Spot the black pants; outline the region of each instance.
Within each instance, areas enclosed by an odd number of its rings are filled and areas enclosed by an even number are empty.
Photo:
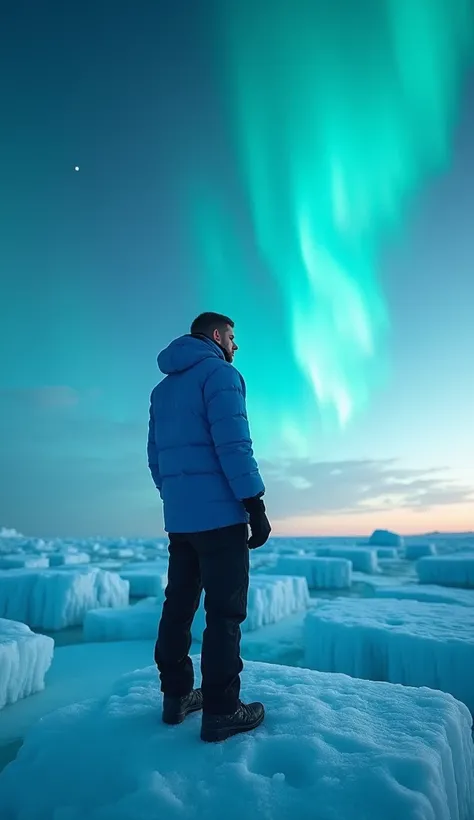
[[[216,714],[232,714],[238,706],[240,687],[240,676],[243,666],[240,656],[241,624],[246,619],[249,575],[248,529],[246,523],[194,534],[170,534],[168,582],[155,651],[155,658],[160,674],[162,693],[174,696],[184,696],[190,693],[194,684],[193,666],[189,654],[191,643],[191,627],[203,587],[205,592],[206,627],[203,637],[201,660],[203,703],[205,712]]]

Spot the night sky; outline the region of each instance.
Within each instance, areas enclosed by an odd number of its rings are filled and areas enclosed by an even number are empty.
[[[186,204],[210,178],[225,203],[241,247],[253,247],[236,165],[233,136],[219,58],[220,30],[213,2],[176,0],[29,2],[4,3],[0,42],[2,121],[0,128],[0,175],[2,186],[0,244],[0,524],[37,536],[158,535],[162,532],[161,508],[145,463],[149,393],[158,379],[156,355],[173,337],[187,332],[193,316],[205,309],[232,311],[232,293],[240,293],[236,311],[237,364],[247,379],[255,445],[267,486],[268,507],[278,534],[363,534],[379,525],[407,532],[474,529],[474,227],[474,80],[468,69],[458,87],[448,164],[442,173],[429,175],[407,201],[400,227],[377,248],[377,275],[391,319],[384,343],[385,378],[370,391],[370,399],[343,429],[315,422],[316,441],[301,459],[272,445],[272,409],[278,389],[280,407],[292,391],[291,420],[298,426],[298,390],[277,366],[283,337],[276,287],[272,290],[251,252],[245,253],[246,268],[240,281],[235,258],[223,259],[211,294],[191,238]]]

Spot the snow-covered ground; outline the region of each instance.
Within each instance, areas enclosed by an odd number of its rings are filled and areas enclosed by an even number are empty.
[[[4,771],[0,781],[0,816],[10,819],[47,820],[53,817],[133,820],[158,817],[188,819],[226,817],[230,820],[286,820],[290,817],[353,820],[382,817],[388,820],[401,818],[471,820],[474,810],[474,760],[469,710],[446,694],[357,680],[338,675],[323,675],[309,670],[248,663],[242,682],[249,699],[262,699],[267,707],[267,720],[253,735],[239,737],[219,746],[198,744],[199,716],[190,717],[181,727],[165,727],[159,722],[160,700],[153,666],[132,673],[119,680],[104,697],[58,711],[43,720],[29,734],[15,762]]]
[[[46,688],[37,695],[23,699],[14,706],[3,709],[0,722],[0,770],[11,757],[10,748],[17,745],[36,721],[56,708],[89,698],[103,696],[120,675],[152,664],[157,623],[152,635],[146,639],[140,639],[100,642],[82,642],[55,648],[53,662],[46,676]],[[242,655],[246,661],[263,661],[292,666],[302,666],[304,651],[302,640],[306,610],[295,614],[282,621],[251,632],[244,633],[242,637]],[[190,649],[192,654],[200,653],[202,644],[195,642]]]
[[[300,669],[305,665],[411,685],[437,687],[455,695],[474,709],[470,691],[474,691],[474,627],[468,614],[474,607],[471,573],[474,550],[474,535],[402,538],[382,530],[373,539],[272,538],[265,548],[252,552],[248,623],[243,626],[242,653],[246,662],[265,661],[273,667],[247,667],[243,697],[262,697],[269,713],[264,728],[253,736],[228,742],[223,752],[198,752],[210,756],[198,772],[205,795],[212,764],[219,774],[211,799],[219,800],[220,789],[240,792],[259,807],[260,814],[245,814],[262,817],[314,817],[314,805],[324,806],[321,795],[330,803],[321,820],[363,816],[386,817],[469,818],[473,817],[473,785],[462,769],[472,766],[472,747],[465,737],[466,711],[447,694],[345,678]],[[155,669],[149,669],[167,576],[167,545],[163,539],[42,540],[5,532],[0,533],[0,617],[9,618],[32,642],[37,637],[27,627],[54,637],[55,649],[50,669],[52,642],[45,636],[44,652],[17,652],[17,686],[0,684],[0,707],[3,689],[10,694],[0,716],[0,768],[14,758],[23,740],[27,739],[17,764],[0,775],[0,817],[52,817],[50,797],[61,816],[61,778],[67,783],[79,772],[104,786],[101,817],[206,817],[200,809],[202,795],[188,774],[194,766],[197,717],[175,732],[165,732],[159,721],[159,688]],[[115,748],[107,753],[107,737],[120,729],[116,748],[127,749],[124,760],[139,759],[144,773],[138,787],[119,766],[114,772]],[[124,682],[123,720],[115,724],[108,705],[115,682],[123,673],[132,673],[130,694]],[[92,777],[92,760],[78,764],[91,725],[103,726],[104,738],[94,755],[99,761]],[[97,805],[86,796],[87,812],[73,783],[66,815],[81,820],[86,815],[99,817]],[[90,698],[103,698],[102,705],[76,707],[33,728],[40,716]],[[49,797],[39,794],[43,767],[61,772]],[[69,750],[69,730],[82,733],[76,752],[60,760],[59,741]],[[183,758],[183,778],[179,787],[172,773],[172,760]],[[112,779],[124,783],[114,805],[106,784]],[[203,608],[199,609],[192,635],[199,638],[204,622]],[[16,785],[28,775],[32,794],[20,794]],[[157,714],[152,729],[146,724],[152,701]],[[398,740],[392,753],[389,733],[393,730]],[[36,742],[46,751],[37,759]],[[191,650],[197,655],[201,643],[195,642]],[[170,760],[162,749],[165,736]],[[135,697],[136,711],[127,706]],[[308,599],[308,583],[314,588]]]

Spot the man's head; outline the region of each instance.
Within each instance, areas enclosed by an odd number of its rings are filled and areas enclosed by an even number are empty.
[[[234,340],[234,322],[226,315],[210,312],[201,313],[193,322],[190,331],[192,335],[204,336],[212,340],[222,348],[228,362],[232,362],[234,357],[235,352],[238,348]]]

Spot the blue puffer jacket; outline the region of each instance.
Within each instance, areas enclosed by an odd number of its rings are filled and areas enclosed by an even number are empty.
[[[225,360],[223,352],[212,340],[186,335],[175,340],[158,355],[158,367],[167,376],[154,389],[151,395],[148,447],[148,463],[156,486],[163,500],[166,531],[182,533],[203,531],[245,522],[249,519],[240,500],[263,493],[265,489],[253,454],[245,403],[245,384],[239,372]]]

